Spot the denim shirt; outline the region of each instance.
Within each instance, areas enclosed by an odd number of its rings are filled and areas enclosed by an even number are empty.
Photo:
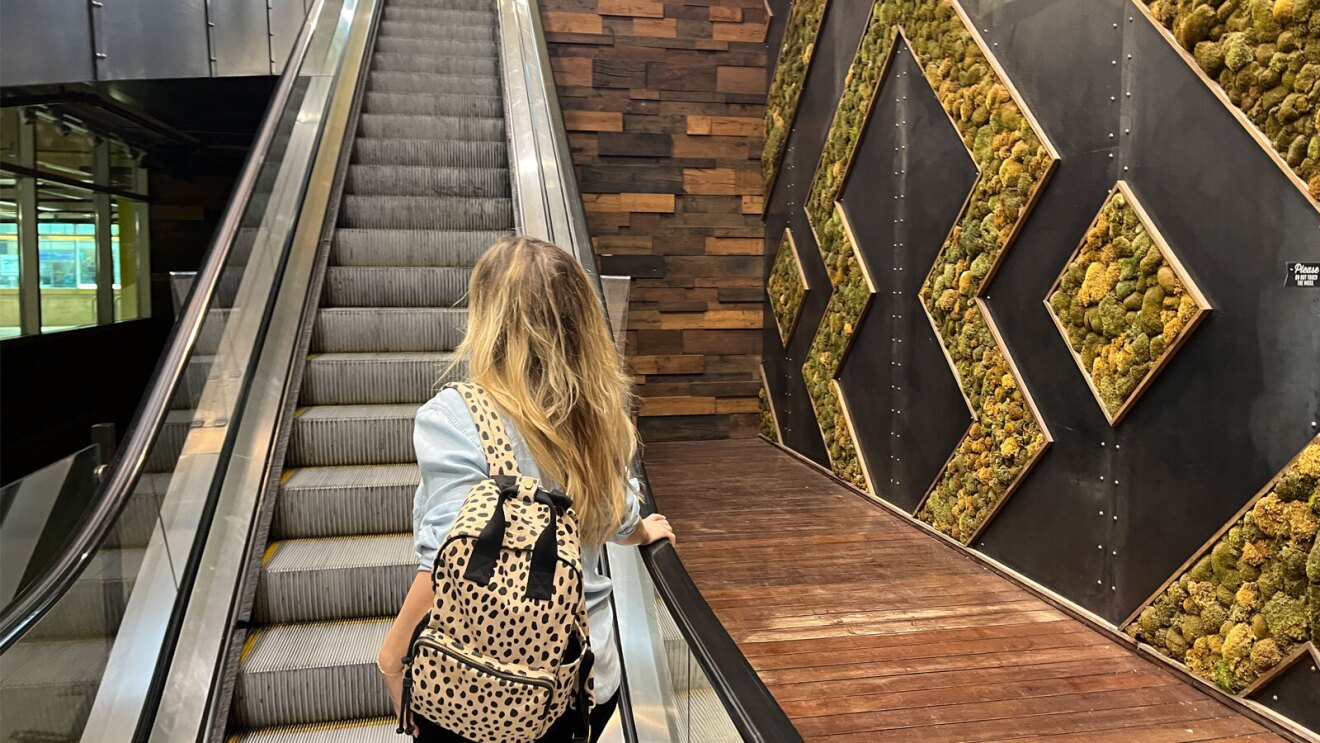
[[[414,430],[414,443],[422,478],[414,500],[413,522],[415,551],[419,571],[432,572],[438,549],[447,536],[468,493],[475,484],[488,477],[488,468],[475,425],[460,392],[446,388],[419,409]],[[615,694],[619,686],[619,661],[614,640],[614,621],[610,601],[611,581],[599,571],[602,545],[587,544],[582,543],[583,577],[591,646],[595,658],[593,672],[597,701],[604,702]],[[539,470],[522,437],[505,415],[500,418],[513,442],[515,457],[521,474],[540,479]],[[612,541],[619,541],[631,535],[639,523],[640,505],[637,496],[637,483],[632,480],[626,491],[626,506],[622,522]],[[554,487],[553,483],[543,481],[544,486]]]

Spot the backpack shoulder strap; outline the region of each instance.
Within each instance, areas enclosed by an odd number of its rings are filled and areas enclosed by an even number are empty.
[[[511,440],[494,405],[485,391],[480,386],[473,383],[448,383],[445,388],[453,388],[461,394],[475,424],[491,476],[511,475],[515,476],[519,474]]]

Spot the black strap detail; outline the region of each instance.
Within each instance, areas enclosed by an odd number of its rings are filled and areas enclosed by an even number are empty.
[[[577,716],[573,738],[574,743],[586,743],[590,740],[591,728],[591,722],[590,718],[591,706],[588,700],[587,689],[594,661],[594,657],[588,643],[578,673],[578,685],[575,704]],[[586,644],[585,638],[581,641]]]
[[[549,600],[554,594],[554,580],[557,558],[558,515],[567,510],[571,503],[567,496],[559,493],[538,489],[535,496],[535,501],[549,508],[549,523],[539,536],[533,548],[529,577],[525,595],[529,599],[538,599]]]
[[[519,487],[517,478],[510,476],[497,476],[492,478],[500,490],[494,513],[481,532],[473,549],[468,566],[464,574],[465,579],[483,586],[487,585],[493,576],[507,528],[507,521],[504,510],[505,503],[509,498],[516,497]]]

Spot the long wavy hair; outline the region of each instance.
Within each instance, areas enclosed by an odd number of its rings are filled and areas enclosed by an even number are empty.
[[[469,283],[469,325],[454,358],[455,366],[466,363],[469,378],[484,388],[521,433],[543,475],[560,485],[573,502],[583,536],[589,543],[602,544],[617,530],[623,515],[627,477],[637,446],[637,434],[631,418],[632,388],[588,275],[571,255],[548,241],[512,235],[495,242],[476,263]]]

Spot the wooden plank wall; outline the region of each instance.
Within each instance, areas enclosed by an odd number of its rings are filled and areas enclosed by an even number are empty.
[[[645,440],[756,436],[763,305],[763,202],[759,168],[766,83],[768,17],[764,0],[543,0],[542,15],[565,122],[602,274],[633,276],[626,350],[641,399],[639,427]]]

